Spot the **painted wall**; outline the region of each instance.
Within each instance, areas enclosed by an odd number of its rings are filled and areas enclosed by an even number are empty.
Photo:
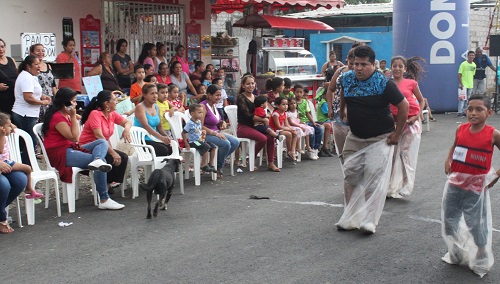
[[[320,34],[310,34],[310,52],[314,54],[318,63],[318,69],[320,70],[321,66],[327,61],[328,57],[326,53],[326,44],[320,42],[322,41],[329,41],[343,36],[347,36],[372,41],[368,44],[376,51],[376,58],[379,60],[384,59],[389,60],[392,56],[392,32],[352,32],[350,33],[342,33]],[[342,53],[345,60],[351,44],[343,44]]]

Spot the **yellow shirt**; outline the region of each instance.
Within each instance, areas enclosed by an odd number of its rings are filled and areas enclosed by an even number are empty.
[[[169,108],[168,100],[165,100],[163,103],[159,101],[156,102],[159,108],[161,120],[161,124],[164,130],[170,130],[170,126],[168,122],[165,117],[165,113],[169,112],[170,106]]]

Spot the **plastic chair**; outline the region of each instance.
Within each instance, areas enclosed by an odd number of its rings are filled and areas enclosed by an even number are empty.
[[[19,143],[20,138],[24,140],[28,154],[32,169],[31,178],[31,182],[34,189],[37,182],[41,181],[45,181],[45,208],[48,208],[50,193],[50,180],[54,179],[54,188],[55,192],[57,213],[58,217],[61,217],[61,211],[59,189],[57,174],[53,171],[47,170],[44,171],[40,169],[37,161],[33,143],[31,136],[26,132],[21,129],[16,129],[14,133],[13,131],[7,138],[9,144],[10,154],[10,159],[17,162],[22,163],[20,147]],[[28,221],[28,225],[35,225],[35,208],[34,199],[26,199],[25,203],[25,207]]]
[[[242,158],[243,166],[246,166],[246,145],[248,145],[249,153],[248,152],[249,162],[249,171],[254,171],[255,165],[255,147],[256,141],[247,138],[243,138],[237,137],[237,128],[238,124],[237,119],[237,105],[230,105],[225,107],[224,108],[229,120],[230,126],[234,136],[238,139],[241,145],[242,153],[241,152]],[[231,155],[231,174],[234,175],[234,165],[233,167],[235,156],[234,151]],[[262,164],[262,153],[260,156],[260,164]],[[242,144],[245,143],[245,145]]]
[[[426,110],[423,110],[422,113],[424,117],[424,121],[425,120],[427,121],[426,125],[427,123],[426,127],[428,132],[430,131],[430,123],[429,116],[429,112],[426,108]]]
[[[90,172],[89,176],[91,181],[92,191],[94,195],[94,203],[96,199],[96,189],[95,184],[93,181],[93,171],[76,167],[72,167],[72,183],[61,182],[63,187],[63,203],[68,203],[68,209],[69,213],[75,213],[75,202],[78,198],[79,186],[79,178],[78,174],[82,174],[82,172],[88,171]],[[38,123],[32,128],[36,136],[42,151],[47,168],[48,171],[58,172],[51,164],[49,159],[45,148],[43,142],[43,135],[41,131],[42,123]]]
[[[133,126],[131,129],[131,135],[132,143],[129,144],[135,147],[135,154],[129,158],[131,165],[132,198],[138,197],[139,193],[139,182],[138,167],[143,166],[146,180],[154,169],[161,167],[161,163],[165,158],[172,159],[178,159],[183,160],[179,153],[179,146],[177,141],[171,140],[172,154],[169,156],[156,156],[154,148],[152,146],[145,143],[145,137],[149,135],[147,131],[140,127]],[[184,194],[183,167],[182,162],[179,167],[180,190],[181,194]]]
[[[171,127],[171,132],[173,136],[174,140],[178,141],[179,139],[183,139],[182,136],[183,127],[182,126],[182,121],[187,122],[190,118],[186,114],[179,112],[174,112],[174,116],[170,116],[169,113],[165,113],[165,117],[170,125]],[[199,153],[195,148],[191,148],[188,151],[186,148],[182,148],[180,153],[188,153],[193,155],[194,172],[195,180],[195,185],[198,186],[201,184],[201,165],[202,157]],[[189,180],[189,167],[185,167],[185,174],[184,178]],[[217,174],[212,172],[212,180],[217,180]],[[217,168],[217,163],[213,163],[216,170]],[[216,150],[215,156],[217,156],[217,148]]]

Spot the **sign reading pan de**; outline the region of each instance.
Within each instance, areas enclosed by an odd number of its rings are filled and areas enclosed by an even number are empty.
[[[31,45],[37,44],[41,44],[44,46],[45,54],[45,61],[52,62],[56,60],[56,37],[54,33],[21,33],[21,43],[22,57],[23,59],[30,54],[29,50]]]

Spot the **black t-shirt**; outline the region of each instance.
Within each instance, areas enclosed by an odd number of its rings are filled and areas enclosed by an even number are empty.
[[[241,94],[237,96],[236,104],[237,106],[237,116],[238,124],[246,125],[252,127],[254,123],[253,120],[254,115],[253,115],[255,108],[254,103],[253,103],[249,100],[247,98],[244,94]]]
[[[119,60],[122,69],[128,70],[130,68],[129,65],[130,60],[131,62],[131,57],[127,54],[123,57],[117,54],[114,54],[112,58],[112,62],[113,70],[115,71],[117,80],[121,88],[130,88],[131,84],[130,76],[128,75],[124,75],[118,74],[118,71],[115,66],[115,62]]]
[[[370,78],[364,81],[358,80],[352,70],[343,75],[342,80],[342,85],[344,92],[344,98],[347,108],[347,117],[352,133],[359,138],[366,139],[395,131],[394,119],[390,111],[389,104],[398,105],[404,98],[394,81],[389,79],[379,72],[374,72]]]

